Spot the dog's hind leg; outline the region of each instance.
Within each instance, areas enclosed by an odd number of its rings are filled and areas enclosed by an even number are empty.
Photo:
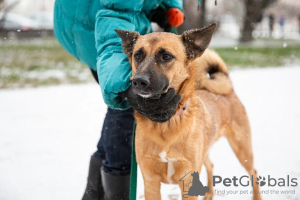
[[[182,187],[184,187],[182,183],[178,183],[179,186],[181,190],[182,199],[185,200],[198,200],[198,196],[190,196],[189,197],[188,192],[184,192],[184,188]],[[189,182],[192,180],[187,180],[187,182]]]
[[[214,193],[213,186],[212,178],[213,176],[213,165],[210,160],[207,154],[205,159],[204,162],[204,163],[207,173],[207,177],[208,181],[207,185],[209,188],[209,190],[205,195],[203,199],[204,200],[212,200],[213,198]]]
[[[252,175],[253,177],[253,200],[261,200],[261,197],[259,191],[259,185],[256,184],[256,181],[257,173],[253,165],[253,156],[251,140],[251,136],[250,125],[249,125],[247,117],[240,121],[244,121],[244,126],[237,125],[239,124],[235,122],[232,125],[232,131],[226,135],[231,147],[233,150],[239,161],[246,170],[250,176],[250,180],[252,180]]]

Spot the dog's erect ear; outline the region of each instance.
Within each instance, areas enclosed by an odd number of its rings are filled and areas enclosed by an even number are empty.
[[[124,30],[114,29],[115,31],[119,36],[122,40],[122,46],[124,51],[127,55],[131,55],[136,41],[139,35],[139,33],[138,32],[128,31]]]
[[[194,59],[202,55],[205,50],[208,46],[211,40],[212,36],[213,33],[216,28],[217,24],[215,23],[203,28],[189,31],[185,31],[182,35],[182,38],[184,45],[186,49],[187,57],[189,59]]]

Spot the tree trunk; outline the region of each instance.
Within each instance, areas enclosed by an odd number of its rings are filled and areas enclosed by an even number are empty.
[[[277,0],[244,0],[246,12],[245,13],[242,31],[240,42],[249,42],[253,41],[253,38],[252,33],[255,28],[257,21],[260,17],[264,10],[266,8],[270,5],[276,1]]]
[[[201,6],[200,21],[200,26],[201,28],[206,26],[206,5],[205,7],[206,3],[206,0],[202,0],[201,2]]]
[[[198,3],[196,0],[184,0],[183,2],[185,13],[185,20],[183,24],[183,25],[178,28],[178,32],[179,34],[183,33],[183,31],[187,30],[200,28],[200,11],[197,9]]]
[[[252,33],[255,27],[256,20],[261,12],[262,12],[260,1],[254,0],[245,0],[245,7],[246,11],[245,13],[242,31],[240,42],[249,42],[253,41],[253,38]]]

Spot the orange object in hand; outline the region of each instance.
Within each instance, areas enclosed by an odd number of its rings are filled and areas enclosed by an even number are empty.
[[[178,27],[179,26],[183,23],[184,19],[184,15],[182,11],[180,9],[176,8],[170,8],[167,12],[166,14],[168,19],[168,24],[174,27]]]

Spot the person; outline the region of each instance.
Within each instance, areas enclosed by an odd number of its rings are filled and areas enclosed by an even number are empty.
[[[88,180],[85,192],[82,199],[85,200],[96,200],[103,199],[107,200],[116,199],[129,199],[129,181],[131,157],[132,135],[134,119],[133,114],[133,108],[150,119],[157,122],[162,123],[168,120],[175,112],[181,97],[171,89],[156,99],[145,99],[134,94],[131,89],[130,78],[132,74],[130,65],[126,54],[123,52],[121,40],[113,29],[119,29],[139,32],[141,34],[146,34],[152,32],[151,24],[150,20],[155,21],[166,29],[170,29],[170,26],[178,26],[182,23],[184,18],[182,4],[182,0],[137,0],[133,1],[115,0],[88,0],[80,1],[56,0],[54,14],[54,33],[57,39],[60,43],[69,53],[88,66],[97,82],[99,83],[104,101],[108,106],[96,152],[91,157],[89,169]]]
[[[273,14],[270,14],[269,17],[269,31],[270,37],[272,37],[274,28],[274,22],[275,18]]]
[[[279,18],[279,21],[278,22],[281,28],[282,36],[283,38],[284,36],[284,32],[285,20],[286,20],[284,12],[283,14],[282,12]]]
[[[298,16],[298,23],[299,33],[300,35],[300,13]]]

